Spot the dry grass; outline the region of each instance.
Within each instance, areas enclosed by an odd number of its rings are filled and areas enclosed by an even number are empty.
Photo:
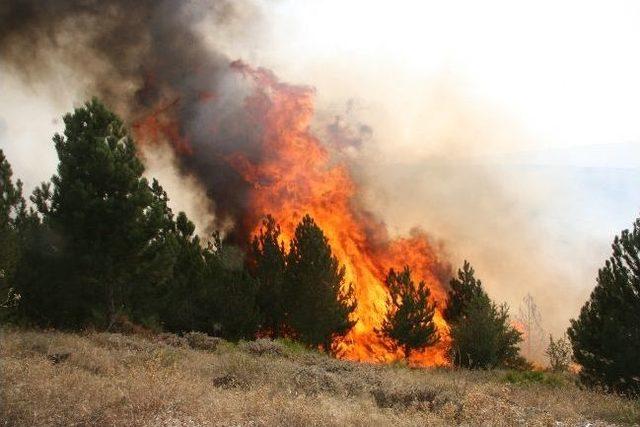
[[[439,369],[419,370],[398,366],[375,366],[339,361],[283,343],[265,341],[237,346],[217,341],[215,351],[193,349],[185,341],[165,336],[160,339],[91,332],[82,335],[65,333],[3,330],[0,344],[0,424],[13,426],[82,425],[170,426],[213,425],[288,425],[367,425],[551,425],[555,426],[632,424],[640,421],[639,403],[620,398],[581,390],[567,378],[541,382],[518,381],[502,372],[474,372]],[[195,345],[203,345],[200,336]]]

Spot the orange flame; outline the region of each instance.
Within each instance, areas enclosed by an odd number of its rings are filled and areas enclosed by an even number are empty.
[[[443,278],[446,267],[424,233],[414,232],[410,237],[393,240],[388,239],[385,226],[357,205],[355,198],[358,189],[345,164],[332,163],[330,154],[325,147],[309,130],[314,113],[314,89],[307,87],[290,85],[280,82],[269,70],[252,68],[237,60],[230,66],[254,84],[254,92],[245,99],[245,108],[261,132],[261,156],[259,161],[253,161],[240,151],[227,155],[227,161],[252,187],[242,226],[249,230],[259,231],[262,214],[271,213],[280,224],[285,245],[289,243],[296,226],[305,214],[310,214],[323,230],[331,245],[334,254],[346,270],[346,282],[353,284],[358,305],[354,315],[357,322],[349,333],[335,342],[339,357],[351,360],[374,362],[388,362],[402,358],[402,350],[395,348],[389,340],[378,335],[375,330],[380,327],[387,308],[388,291],[383,282],[389,268],[399,269],[407,264],[412,270],[414,280],[427,283],[437,304],[435,320],[441,339],[439,343],[421,352],[413,352],[410,361],[413,365],[428,366],[448,364],[446,354],[450,344],[448,327],[441,314],[446,300],[447,287]],[[184,139],[170,134],[167,138],[171,140],[179,154],[190,154]],[[154,119],[146,118],[139,129],[144,133],[143,125],[155,131],[164,127]]]

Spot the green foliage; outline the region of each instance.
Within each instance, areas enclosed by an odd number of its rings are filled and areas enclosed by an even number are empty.
[[[309,348],[298,342],[289,338],[280,338],[275,341],[283,346],[288,352],[294,355],[308,354],[310,352]]]
[[[450,294],[450,304],[454,304],[453,309],[448,310],[448,317],[451,322],[452,354],[452,360],[455,365],[467,367],[472,369],[522,366],[524,361],[518,356],[518,345],[521,340],[521,334],[514,328],[510,324],[508,308],[505,303],[499,306],[492,302],[482,287],[480,281],[474,278],[474,271],[466,261],[463,270],[458,272],[459,281]]]
[[[258,307],[263,318],[263,329],[273,337],[280,337],[285,320],[284,281],[285,277],[286,259],[284,244],[279,240],[281,231],[279,226],[271,215],[267,215],[262,224],[259,234],[255,236],[249,249],[248,263],[251,274],[258,282],[258,292],[257,297]]]
[[[524,370],[519,370],[515,371],[510,371],[505,374],[502,379],[505,382],[513,384],[526,385],[537,384],[541,384],[553,387],[559,387],[564,385],[568,382],[563,376],[553,373],[549,373],[540,371]]]
[[[89,316],[91,312],[91,302],[72,292],[81,290],[77,290],[73,283],[65,280],[64,247],[62,239],[41,222],[40,218],[34,214],[31,223],[23,231],[21,257],[16,268],[15,281],[15,287],[22,297],[21,302],[16,308],[17,319],[22,323],[34,324],[40,326],[56,326],[62,328],[72,328],[81,323],[83,319]]]
[[[429,301],[430,297],[430,290],[422,280],[417,286],[412,282],[410,269],[407,265],[402,272],[398,273],[391,269],[386,278],[385,283],[389,290],[390,296],[388,300],[388,311],[381,328],[378,332],[390,338],[403,349],[405,358],[409,357],[411,351],[424,348],[435,344],[439,339],[436,326],[433,321],[435,310],[435,304]]]
[[[464,316],[451,326],[451,335],[453,342],[452,352],[454,356],[453,361],[457,365],[474,369],[483,368],[493,368],[501,366],[507,366],[511,363],[517,363],[518,351],[517,345],[521,340],[520,333],[509,325],[508,309],[505,305],[497,306],[486,297],[476,297],[467,306]]]
[[[21,295],[14,290],[14,277],[18,261],[20,257],[20,226],[24,223],[27,213],[24,199],[22,195],[22,184],[20,180],[14,183],[12,179],[13,173],[11,167],[2,150],[0,150],[0,311],[0,320],[8,314],[8,310],[14,308],[19,301]]]
[[[10,164],[6,158],[3,151],[0,148],[0,227],[16,227],[25,214],[26,210],[24,198],[22,196],[22,183],[19,179],[14,183],[12,178],[13,172]]]
[[[168,265],[172,268],[168,278],[159,282],[149,300],[158,303],[156,308],[159,323],[166,331],[181,332],[199,330],[209,330],[208,319],[211,315],[207,302],[208,296],[206,281],[206,261],[198,236],[194,236],[194,227],[183,212],[179,212],[175,226],[175,232],[171,233],[159,244],[159,250],[169,254]]]
[[[601,388],[610,391],[632,395],[640,395],[640,218],[635,221],[632,231],[624,230],[620,236],[616,236],[612,245],[613,254],[598,273],[597,283],[589,299],[582,308],[579,317],[571,321],[568,335],[572,345],[575,361],[581,365],[580,379],[587,386]]]
[[[550,369],[555,372],[563,372],[567,371],[571,361],[572,353],[571,345],[567,339],[563,337],[554,340],[552,334],[549,337],[549,343],[545,352],[549,360]]]
[[[286,288],[288,316],[289,325],[295,330],[304,343],[314,346],[322,345],[326,351],[330,351],[332,339],[337,335],[344,334],[356,323],[348,318],[355,309],[356,305],[351,286],[344,286],[345,267],[339,265],[337,258],[332,255],[331,248],[322,231],[310,216],[306,215],[298,225],[287,257]]]
[[[143,167],[136,155],[135,146],[120,120],[95,99],[65,118],[65,135],[55,135],[54,140],[60,161],[57,175],[36,189],[31,198],[38,211],[27,214],[22,206],[21,256],[16,269],[16,289],[24,298],[18,309],[20,319],[39,325],[75,329],[90,325],[101,328],[115,327],[117,318],[128,318],[133,322],[181,333],[196,330],[235,339],[252,336],[257,328],[256,283],[242,267],[243,263],[234,250],[224,250],[220,239],[205,247],[195,233],[195,226],[182,211],[175,217],[168,205],[169,197],[156,180],[150,184],[142,177]]]
[[[474,271],[469,262],[465,260],[462,269],[458,269],[457,278],[452,278],[450,282],[450,290],[448,294],[448,303],[443,313],[443,317],[449,322],[455,322],[462,316],[470,302],[476,298],[486,294],[483,289],[481,281],[475,278]]]
[[[156,303],[158,321],[165,330],[180,333],[191,331],[201,331],[235,341],[239,339],[253,337],[258,327],[258,312],[256,303],[257,283],[243,267],[241,256],[235,248],[226,246],[220,239],[218,235],[214,235],[214,242],[202,248],[199,238],[193,234],[195,228],[183,212],[176,218],[175,233],[170,234],[164,244],[168,246],[172,262],[172,271],[170,277],[155,288],[155,293],[147,300]]]
[[[106,326],[112,325],[118,313],[130,309],[126,304],[135,287],[144,282],[146,273],[157,268],[150,260],[158,257],[147,252],[151,243],[160,237],[163,203],[154,197],[154,193],[142,175],[144,168],[136,156],[135,145],[119,119],[95,99],[64,117],[65,128],[64,135],[56,134],[53,139],[59,159],[58,174],[52,177],[52,192],[46,184],[34,193],[33,201],[39,209],[43,219],[42,229],[37,232],[32,243],[39,247],[38,254],[33,254],[51,268],[41,272],[39,282],[44,282],[46,274],[52,279],[46,291],[47,296],[35,295],[36,288],[30,288],[27,297],[38,302],[43,315],[49,318],[54,326],[79,327],[89,323]]]
[[[232,341],[236,341],[242,338],[249,338],[254,336],[258,328],[259,315],[256,304],[257,282],[243,269],[235,269],[223,268],[214,276],[217,281],[214,285],[213,293],[214,299],[213,309],[215,314],[214,318],[220,326],[219,332],[214,326],[213,332]]]

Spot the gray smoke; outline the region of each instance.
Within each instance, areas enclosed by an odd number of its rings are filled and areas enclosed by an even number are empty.
[[[137,0],[86,1],[55,0],[44,2],[36,0],[10,0],[0,4],[0,53],[4,65],[27,82],[46,81],[63,68],[71,71],[79,79],[71,84],[80,84],[85,97],[97,96],[133,125],[140,119],[161,109],[174,125],[178,137],[188,141],[192,153],[177,157],[180,171],[195,178],[204,186],[210,199],[215,200],[215,215],[219,223],[231,221],[240,223],[246,201],[247,184],[223,159],[230,151],[240,150],[251,159],[260,155],[256,142],[260,130],[250,127],[240,101],[244,97],[235,95],[247,89],[229,69],[230,59],[206,46],[197,30],[198,25],[205,24],[222,33],[239,24],[240,11],[251,6],[242,1],[205,1]],[[241,241],[246,230],[238,230],[237,240]]]

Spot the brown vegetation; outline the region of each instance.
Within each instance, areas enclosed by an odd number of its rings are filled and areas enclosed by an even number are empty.
[[[640,420],[640,404],[630,400],[579,389],[570,376],[547,374],[524,376],[498,371],[476,371],[441,369],[410,369],[403,365],[379,366],[335,360],[318,353],[306,351],[289,342],[263,340],[238,346],[222,341],[205,350],[191,348],[208,341],[203,337],[182,339],[165,335],[160,338],[91,332],[83,334],[13,330],[3,330],[0,344],[0,424],[13,426],[80,425],[179,426],[188,425],[453,425],[586,425],[634,424]]]

